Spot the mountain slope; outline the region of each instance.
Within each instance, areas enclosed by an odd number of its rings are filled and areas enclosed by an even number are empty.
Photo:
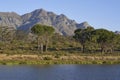
[[[12,27],[16,29],[18,27],[22,24],[22,22],[21,15],[20,17],[17,13],[13,12],[9,13],[10,12],[0,12],[0,26],[7,26]]]
[[[84,23],[79,24],[73,20],[72,20],[68,18],[63,14],[57,15],[56,14],[52,12],[48,12],[42,9],[38,9],[36,10],[35,10],[32,12],[25,14],[21,16],[13,12],[11,13],[5,12],[7,13],[0,12],[0,24],[1,26],[5,26],[14,27],[16,29],[18,29],[28,31],[32,28],[31,27],[35,25],[36,24],[40,24],[52,26],[54,27],[56,32],[61,34],[64,35],[68,35],[70,36],[74,34],[74,30],[78,28],[82,28],[82,29],[87,27],[90,25],[86,22],[82,22]]]

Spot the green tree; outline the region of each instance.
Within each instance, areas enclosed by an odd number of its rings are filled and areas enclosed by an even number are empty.
[[[28,37],[28,33],[24,31],[20,30],[16,30],[15,34],[14,39],[20,41],[26,41]]]
[[[8,48],[6,49],[11,48],[12,45],[11,44],[12,40],[13,42],[14,37],[15,29],[11,27],[5,26],[0,26],[0,43],[4,45],[5,46],[1,46],[1,48]]]
[[[25,49],[25,44],[29,43],[28,42],[28,33],[24,31],[20,30],[16,30],[14,34],[14,38],[12,42],[13,49],[14,48],[20,47],[19,48],[21,49]]]
[[[54,32],[54,28],[53,27],[44,25],[37,24],[35,25],[31,28],[32,33],[34,33],[37,37],[38,46],[38,50],[42,50],[41,51],[42,54],[45,46],[45,51],[47,51],[47,48],[49,41],[50,38]]]
[[[112,32],[105,29],[95,29],[97,30],[93,31],[93,34],[96,39],[96,40],[99,45],[101,49],[101,53],[103,53],[112,52],[114,47],[115,44],[116,46],[116,40],[115,42],[116,38],[116,34]]]
[[[81,43],[82,47],[83,54],[85,52],[85,48],[87,44],[86,44],[89,40],[90,42],[92,38],[91,37],[91,33],[94,29],[94,28],[90,26],[85,29],[79,29],[75,30],[74,34],[75,32],[74,38]]]
[[[6,26],[2,26],[1,28],[0,26],[0,37],[1,41],[7,42],[11,42],[13,40],[15,31],[14,29]]]
[[[43,34],[45,43],[44,47],[44,51],[47,51],[48,45],[50,40],[53,35],[54,31],[55,31],[53,27],[48,26],[44,26],[44,36]]]

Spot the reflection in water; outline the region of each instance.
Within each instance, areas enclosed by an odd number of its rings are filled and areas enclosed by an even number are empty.
[[[1,64],[0,69],[0,80],[120,80],[120,65],[26,65],[10,66],[2,66]]]

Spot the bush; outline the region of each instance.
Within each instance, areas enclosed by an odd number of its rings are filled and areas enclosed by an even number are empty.
[[[61,55],[57,54],[53,57],[58,58],[60,58],[60,56]]]
[[[52,58],[48,56],[47,56],[42,59],[46,60],[52,60]]]

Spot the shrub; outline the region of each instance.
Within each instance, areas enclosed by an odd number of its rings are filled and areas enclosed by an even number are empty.
[[[52,60],[52,58],[48,56],[47,56],[42,59],[46,60]]]

